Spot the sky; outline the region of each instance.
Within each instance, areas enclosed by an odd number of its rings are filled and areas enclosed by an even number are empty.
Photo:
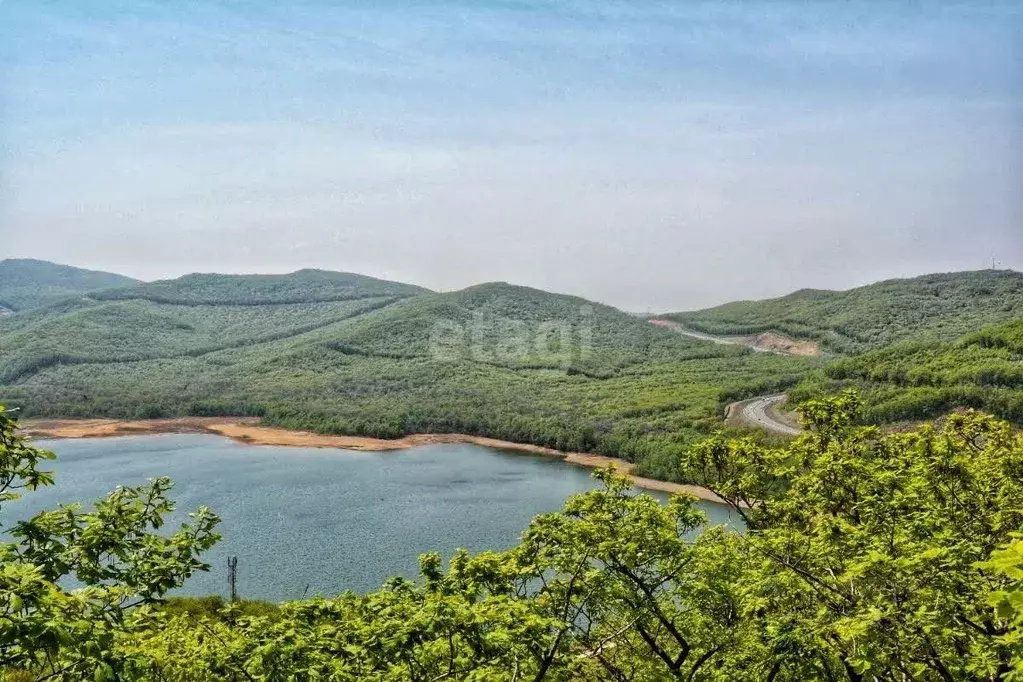
[[[630,0],[296,1],[0,0],[0,257],[33,257],[155,280],[193,272],[285,272],[308,267],[357,272],[449,291],[485,281],[507,281],[590,298],[638,312],[694,309],[731,300],[766,298],[806,287],[843,289],[891,277],[998,266],[1023,270],[1023,2],[738,1],[732,2]]]

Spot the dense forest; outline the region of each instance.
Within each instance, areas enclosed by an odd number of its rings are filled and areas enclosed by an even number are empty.
[[[138,284],[138,280],[111,273],[87,270],[33,259],[0,259],[0,312],[29,310],[45,306],[63,299],[94,291]]]
[[[729,402],[792,389],[793,403],[853,386],[861,390],[864,421],[880,424],[935,417],[964,405],[981,408],[1023,424],[1017,323],[975,333],[981,321],[1005,322],[1023,317],[1023,274],[989,271],[896,280],[846,292],[799,292],[771,302],[733,304],[709,311],[672,316],[692,327],[727,333],[772,329],[822,342],[832,358],[798,358],[691,339],[606,305],[499,282],[446,293],[345,273],[305,270],[287,275],[197,275],[70,296],[38,308],[0,316],[0,398],[29,416],[88,417],[261,416],[267,424],[329,433],[392,437],[421,432],[460,432],[574,451],[596,452],[637,462],[640,474],[674,481],[682,474],[672,464],[690,445],[720,428]],[[834,353],[877,347],[865,354],[834,358]]]
[[[1023,523],[1023,438],[1006,423],[980,414],[954,415],[943,424],[885,436],[875,427],[856,427],[858,398],[851,394],[803,406],[808,432],[784,447],[766,447],[748,439],[712,438],[680,455],[676,467],[697,472],[745,521],[745,532],[707,527],[692,498],[677,495],[667,504],[634,492],[610,470],[596,472],[602,487],[570,498],[561,511],[535,517],[517,546],[507,551],[420,557],[420,579],[394,578],[370,595],[348,594],[280,604],[224,603],[216,599],[164,601],[166,593],[206,567],[202,556],[218,539],[215,512],[201,507],[178,530],[161,530],[171,482],[160,478],[147,486],[117,489],[89,510],[74,507],[46,512],[3,528],[9,540],[0,545],[0,668],[9,680],[176,680],[193,682],[305,680],[416,681],[455,680],[767,682],[1010,681],[1023,674],[1023,540],[1015,533]],[[18,434],[17,423],[0,409],[0,505],[5,511],[36,487],[55,483],[44,468],[51,454],[34,448]],[[85,588],[67,588],[71,576]]]
[[[620,456],[639,463],[641,473],[660,478],[678,478],[672,462],[683,449],[719,426],[727,402],[794,385],[816,364],[815,360],[762,354],[692,340],[615,309],[578,298],[501,283],[483,284],[457,292],[436,293],[344,275],[304,271],[287,276],[199,276],[99,293],[0,319],[0,396],[28,416],[102,416],[125,417],[259,415],[269,424],[332,433],[391,437],[420,432],[462,432],[557,448]]]
[[[910,420],[933,419],[957,408],[969,407],[982,409],[1017,424],[1023,424],[1023,319],[973,332],[953,342],[905,342],[850,358],[838,360],[813,373],[789,392],[794,403],[816,395],[855,387],[865,403],[860,415],[865,423],[885,424]]]
[[[949,341],[985,326],[1023,317],[1023,273],[1007,270],[983,270],[972,272],[927,275],[911,279],[890,280],[846,291],[801,290],[780,298],[758,301],[735,302],[704,310],[664,315],[664,319],[680,323],[694,330],[718,335],[741,335],[775,331],[795,338],[816,340],[827,351],[836,354],[852,354],[879,348],[903,340]]]

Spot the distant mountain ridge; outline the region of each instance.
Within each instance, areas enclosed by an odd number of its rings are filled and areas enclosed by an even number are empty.
[[[1023,273],[1010,270],[982,270],[968,272],[933,274],[907,279],[892,279],[844,291],[805,289],[774,299],[732,302],[708,309],[657,316],[700,332],[721,335],[743,335],[774,331],[795,338],[817,341],[825,350],[839,354],[855,354],[909,339],[950,341],[979,328],[1023,316]]]
[[[791,357],[693,339],[598,302],[497,281],[451,292],[433,292],[421,287],[349,273],[302,270],[284,275],[195,274],[149,283],[90,277],[76,281],[122,284],[85,291],[68,287],[51,303],[0,316],[0,401],[21,408],[26,416],[137,417],[200,415],[258,415],[273,425],[324,432],[389,437],[428,432],[461,432],[557,448],[619,456],[638,463],[641,474],[670,480],[678,476],[678,456],[689,445],[722,425],[724,407],[731,401],[794,389],[797,396],[854,385],[863,389],[871,414],[887,417],[967,404],[989,405],[1007,416],[1017,414],[1018,349],[992,348],[1016,337],[1015,327],[995,332],[988,341],[954,341],[979,327],[1023,319],[1023,275],[1011,271],[958,273],[884,282],[847,292],[805,290],[761,303],[744,302],[669,317],[716,334],[775,330],[792,337],[816,339],[833,355],[891,346],[891,354],[870,354],[827,365],[819,358]],[[934,352],[945,358],[939,372],[914,370]],[[996,402],[979,401],[991,381],[1001,382]],[[970,374],[951,369],[960,358],[977,358]],[[899,379],[902,366],[913,377],[942,384],[929,387]],[[45,276],[54,270],[36,262],[31,268]],[[20,286],[44,286],[22,278]]]
[[[83,416],[138,417],[201,415],[260,415],[269,424],[323,432],[395,437],[408,433],[461,432],[557,448],[614,454],[640,463],[640,472],[663,478],[677,477],[677,451],[718,426],[725,401],[791,386],[816,365],[812,360],[751,353],[741,347],[725,347],[687,338],[612,307],[574,297],[499,282],[479,284],[459,291],[436,293],[418,287],[342,273],[302,271],[288,275],[198,275],[98,292],[0,318],[0,402],[22,409],[24,416]]]
[[[184,305],[265,305],[343,301],[381,296],[394,297],[407,297],[431,292],[423,287],[379,279],[359,274],[312,269],[304,269],[286,274],[261,274],[239,275],[208,273],[192,273],[178,278],[145,283],[132,287],[98,292],[92,297],[102,300],[123,300],[136,299],[162,303]]]
[[[33,259],[5,259],[0,262],[0,307],[13,311],[29,310],[45,306],[62,299],[94,291],[138,284],[139,280],[113,273],[89,270]]]
[[[315,270],[303,270],[283,275],[243,275],[193,274],[174,279],[83,292],[75,298],[62,297],[52,304],[0,317],[0,381],[11,381],[53,365],[122,362],[196,355],[295,336],[427,292],[424,288],[359,275]]]

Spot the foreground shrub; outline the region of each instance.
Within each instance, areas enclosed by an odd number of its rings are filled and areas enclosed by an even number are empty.
[[[5,548],[0,599],[8,608],[0,623],[0,646],[7,669],[29,679],[216,680],[409,680],[569,680],[726,682],[731,680],[888,682],[1019,680],[1023,667],[1023,550],[1017,534],[1023,521],[1023,439],[1005,423],[978,413],[954,415],[942,424],[895,435],[856,425],[858,400],[851,394],[805,405],[806,434],[779,448],[750,439],[712,438],[682,458],[682,473],[706,481],[745,523],[743,531],[702,527],[706,520],[693,499],[678,495],[665,505],[634,490],[611,470],[596,472],[602,487],[570,498],[561,511],[535,517],[516,548],[502,552],[456,553],[445,568],[439,555],[421,556],[419,581],[394,578],[374,593],[273,604],[225,604],[217,598],[161,601],[166,591],[203,566],[196,556],[213,542],[213,516],[200,510],[196,522],[168,538],[147,533],[169,507],[160,481],[146,491],[118,491],[87,515],[78,510],[51,511],[10,530],[15,540]],[[46,455],[20,441],[9,418],[4,430],[4,479],[29,487],[51,482],[36,466]],[[55,584],[63,576],[75,575],[86,587],[66,591]]]

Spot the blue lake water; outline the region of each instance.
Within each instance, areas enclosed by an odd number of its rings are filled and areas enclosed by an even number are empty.
[[[181,592],[189,594],[226,594],[226,557],[239,556],[238,581],[241,596],[278,601],[308,595],[373,591],[392,575],[416,576],[418,554],[437,550],[447,557],[458,547],[476,551],[513,547],[534,514],[560,509],[567,496],[595,487],[590,471],[558,460],[464,444],[430,445],[402,451],[376,452],[244,445],[218,436],[173,434],[99,439],[42,441],[36,443],[57,453],[55,486],[28,493],[22,500],[5,506],[2,524],[63,503],[91,502],[119,485],[138,485],[155,476],[170,476],[174,481],[175,521],[205,503],[223,519],[219,529],[225,538],[206,556],[212,571],[194,576]],[[728,511],[717,504],[701,503],[713,523],[728,522]]]

